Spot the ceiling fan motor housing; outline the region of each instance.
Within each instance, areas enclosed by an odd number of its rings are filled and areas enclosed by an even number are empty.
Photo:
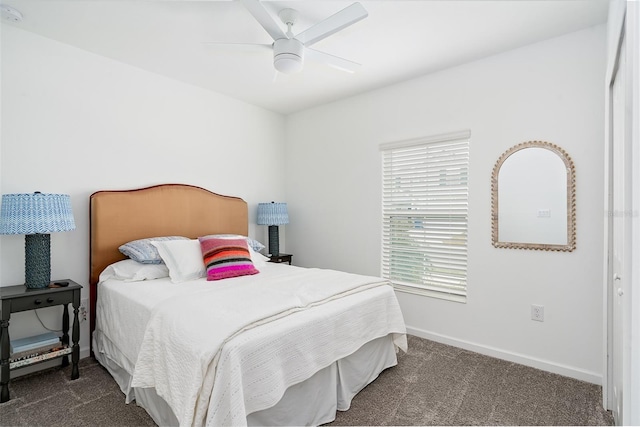
[[[273,45],[274,59],[274,67],[280,72],[289,74],[301,71],[303,66],[304,54],[304,45],[298,40],[294,38],[288,39],[283,38],[274,41]]]

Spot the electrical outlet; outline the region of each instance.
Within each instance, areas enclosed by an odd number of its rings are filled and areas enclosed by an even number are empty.
[[[88,299],[84,298],[86,299],[82,299],[80,304],[79,311],[78,316],[79,314],[79,321],[82,322],[86,321],[88,316]]]
[[[540,218],[550,218],[551,216],[551,214],[550,209],[538,209],[537,213],[537,217]]]
[[[533,304],[532,306],[531,304],[531,318],[532,320],[537,321],[544,322],[544,306],[540,305]]]

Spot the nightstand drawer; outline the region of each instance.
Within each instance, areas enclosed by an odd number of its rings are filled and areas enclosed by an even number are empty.
[[[45,295],[40,295],[26,296],[18,298],[15,298],[10,301],[11,305],[11,312],[17,312],[41,308],[63,304],[67,304],[73,302],[73,290],[68,290],[70,291],[57,292],[53,294]]]

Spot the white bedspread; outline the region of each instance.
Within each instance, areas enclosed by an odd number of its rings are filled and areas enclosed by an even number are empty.
[[[367,304],[354,303],[362,300],[363,295],[356,293],[323,306],[318,306],[309,310],[324,310],[324,316],[317,316],[314,322],[298,323],[296,317],[303,317],[303,312],[272,322],[266,336],[260,328],[251,329],[231,340],[221,349],[213,392],[210,400],[206,425],[210,426],[231,425],[246,425],[244,416],[263,409],[269,408],[277,403],[289,386],[299,383],[311,377],[314,373],[336,361],[354,353],[369,341],[392,334],[395,345],[406,352],[407,348],[404,323],[391,286],[379,286],[363,292],[367,294]],[[339,405],[339,410],[347,410],[348,406]],[[361,375],[368,376],[370,371],[363,370]],[[291,329],[291,323],[300,326]]]
[[[350,354],[372,339],[395,333],[396,345],[406,350],[405,325],[392,287],[378,278],[327,270],[292,268],[287,267],[273,268],[269,266],[261,274],[215,282],[198,281],[173,286],[165,284],[164,297],[151,297],[147,313],[140,314],[141,324],[133,325],[130,331],[105,330],[115,341],[127,335],[129,342],[122,349],[127,358],[136,360],[132,387],[155,387],[157,393],[167,401],[182,425],[245,425],[247,414],[270,407],[277,402],[288,387],[303,381],[338,359]],[[290,324],[298,312],[321,309],[330,307],[324,319],[292,330]],[[269,324],[270,334],[262,334],[258,325]],[[287,334],[273,334],[280,324]],[[368,304],[353,304],[359,298],[366,300]],[[188,287],[189,293],[180,292]]]

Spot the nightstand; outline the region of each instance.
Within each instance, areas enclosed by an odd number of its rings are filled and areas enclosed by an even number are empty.
[[[269,255],[270,261],[268,262],[279,263],[283,263],[287,262],[290,266],[292,262],[292,254],[287,254],[281,253],[277,255]]]
[[[56,358],[62,358],[62,366],[69,366],[68,353],[72,355],[72,367],[71,376],[72,380],[79,378],[78,362],[79,358],[79,321],[78,316],[82,286],[68,279],[55,282],[68,282],[68,286],[62,287],[30,289],[22,285],[0,287],[1,314],[0,321],[0,404],[10,399],[9,392],[10,370],[20,368]],[[11,313],[39,309],[63,304],[62,331],[62,344],[68,347],[65,349],[34,357],[18,363],[10,363],[10,349],[9,326]],[[72,345],[69,347],[69,313],[68,306],[71,302],[74,313],[74,318],[72,330]]]

